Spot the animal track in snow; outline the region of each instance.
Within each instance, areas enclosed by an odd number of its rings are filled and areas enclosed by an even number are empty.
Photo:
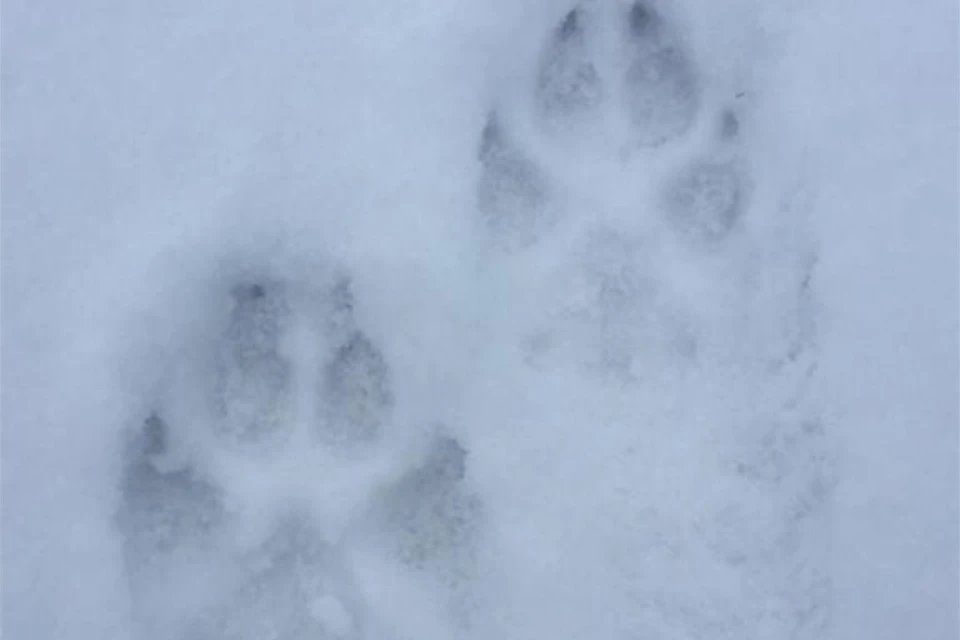
[[[637,355],[660,350],[684,357],[696,352],[695,332],[672,285],[651,272],[672,243],[680,242],[695,251],[714,249],[735,232],[749,206],[749,184],[740,146],[738,116],[730,107],[707,103],[695,63],[682,38],[654,6],[639,2],[628,5],[585,3],[568,11],[546,40],[528,102],[510,102],[491,111],[481,138],[477,207],[491,242],[507,253],[531,251],[560,237],[573,249],[574,266],[556,277],[560,299],[551,293],[543,305],[560,305],[552,313],[603,336],[581,358],[625,372]],[[537,331],[531,341],[540,353],[557,341]],[[605,180],[615,174],[614,181],[601,184],[577,174],[595,171]],[[622,215],[625,201],[632,210],[632,216]],[[616,294],[623,286],[634,290]]]
[[[754,221],[754,188],[737,95],[721,96],[706,82],[686,41],[655,2],[583,3],[558,16],[556,26],[548,31],[528,95],[520,99],[510,92],[491,110],[480,144],[477,210],[493,250],[484,253],[489,262],[512,266],[503,288],[524,305],[526,325],[514,348],[535,371],[569,366],[589,380],[639,395],[670,387],[664,380],[693,385],[677,395],[695,405],[670,424],[681,441],[704,428],[711,443],[724,440],[717,483],[730,491],[703,499],[718,506],[713,513],[692,515],[687,541],[678,530],[670,544],[616,560],[627,571],[633,562],[636,577],[625,582],[637,602],[638,635],[681,637],[815,637],[825,617],[825,573],[799,532],[815,530],[830,486],[824,432],[818,417],[804,414],[802,397],[814,362],[809,295],[810,251],[798,238],[786,243],[795,254],[769,258],[762,224]],[[667,566],[678,560],[670,545],[690,545],[697,540],[722,570],[752,583],[739,592],[712,592],[710,586],[685,585],[672,595],[641,578],[654,557]],[[746,425],[719,427],[726,416],[701,416],[695,404],[704,392],[703,386],[731,384],[732,392],[752,394],[743,401]],[[788,477],[760,473],[786,456],[797,456]],[[630,525],[670,530],[669,518],[652,525],[645,510]],[[490,154],[491,137],[509,152]],[[788,218],[770,226],[794,229]],[[757,272],[769,265],[777,267],[774,276]],[[763,506],[740,503],[746,494]],[[700,377],[706,369],[716,378],[711,383]],[[653,433],[637,437],[641,449]]]
[[[452,618],[467,619],[488,506],[470,487],[471,455],[452,430],[439,428],[418,459],[391,460],[402,375],[358,313],[350,277],[279,277],[266,269],[223,285],[217,293],[227,310],[210,321],[214,338],[189,382],[203,418],[185,423],[177,387],[156,397],[127,449],[118,516],[139,627],[143,638],[387,638],[394,632],[356,568],[355,552],[398,568],[438,589]],[[738,113],[707,95],[695,59],[680,34],[652,4],[594,3],[574,7],[545,32],[543,50],[523,104],[498,105],[479,131],[477,213],[488,260],[502,262],[535,311],[520,340],[533,367],[569,364],[593,380],[619,380],[632,392],[678,368],[692,371],[717,365],[709,354],[749,312],[749,285],[740,276],[748,270],[751,187]],[[794,429],[759,420],[741,428],[744,441],[727,449],[730,474],[746,491],[789,494],[788,525],[806,519],[822,496],[824,484],[778,458],[784,442],[817,464],[819,429]],[[656,629],[669,628],[675,637],[753,637],[738,594],[706,594],[734,602],[730,612],[697,614],[697,598],[651,590],[641,580],[626,586],[643,605],[631,613]],[[692,529],[722,564],[760,571],[750,554],[779,552],[788,545],[781,540],[762,546],[760,528],[736,506],[698,515]],[[649,561],[672,567],[689,538],[678,539],[617,560],[625,572],[642,576]],[[523,259],[546,248],[562,257],[539,271],[523,272]],[[794,339],[776,366],[798,368],[809,339]],[[783,622],[792,603],[762,601],[758,613]],[[649,531],[663,524],[651,508],[629,523]],[[677,431],[691,430],[710,419],[699,416],[695,425],[677,424]],[[571,175],[571,165],[604,181]],[[802,415],[795,424],[818,424]],[[656,529],[651,541],[670,535]]]
[[[209,437],[186,437],[182,429],[170,429],[162,402],[130,437],[117,521],[125,540],[125,557],[142,638],[383,638],[388,621],[379,621],[354,581],[348,559],[352,548],[374,540],[384,552],[384,560],[420,572],[449,593],[452,605],[465,596],[464,583],[470,571],[470,533],[479,525],[479,502],[462,486],[468,454],[452,435],[438,435],[422,461],[408,460],[396,473],[364,462],[382,445],[392,403],[391,374],[384,355],[356,323],[349,281],[339,280],[323,294],[319,305],[292,282],[265,279],[234,286],[229,293],[232,308],[211,353],[213,410]],[[327,317],[313,318],[315,352],[299,352],[283,345],[295,324],[320,307]],[[263,472],[282,478],[265,495],[247,475]],[[305,391],[316,400],[315,409],[295,397]],[[181,453],[204,442],[212,451]],[[361,479],[358,486],[344,486],[342,477]],[[336,505],[336,509],[310,508],[315,504]],[[323,521],[344,513],[344,521]],[[310,472],[297,477],[305,463]],[[223,471],[233,465],[241,474]]]

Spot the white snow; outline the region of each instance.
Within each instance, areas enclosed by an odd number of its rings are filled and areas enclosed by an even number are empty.
[[[349,614],[338,600],[334,597],[325,595],[318,598],[313,604],[312,611],[323,623],[324,627],[328,629],[336,636],[345,636],[351,631],[353,624]]]
[[[304,510],[314,522],[330,591],[307,605],[323,628],[341,637],[475,638],[952,638],[958,630],[958,387],[960,83],[956,5],[946,0],[817,3],[689,0],[655,4],[679,30],[700,71],[705,105],[737,103],[743,115],[741,146],[718,155],[749,177],[750,201],[741,230],[720,247],[680,233],[649,212],[661,187],[706,153],[711,124],[705,118],[676,146],[638,152],[600,135],[586,144],[541,142],[530,123],[516,125],[523,148],[556,177],[565,209],[543,241],[524,252],[492,247],[476,215],[477,147],[489,108],[524,103],[543,42],[567,9],[544,1],[381,3],[228,2],[62,3],[56,7],[7,0],[2,23],[2,577],[2,632],[7,639],[136,638],[140,614],[166,625],[218,598],[242,571],[223,558],[255,552],[287,510]],[[298,370],[292,448],[260,460],[217,448],[203,402],[207,346],[219,339],[229,286],[248,271],[269,273],[296,288],[295,329],[281,348]],[[151,457],[160,473],[192,468],[222,486],[239,523],[207,558],[193,549],[170,567],[144,606],[132,593],[117,514],[122,498],[124,441],[160,402],[176,435],[172,451]],[[382,439],[372,452],[327,453],[304,444],[315,413],[313,353],[330,348],[308,317],[337,268],[352,275],[356,320],[390,365],[392,405]],[[440,433],[466,449],[465,476],[454,491],[433,495],[408,522],[389,510],[408,496]],[[266,596],[244,616],[282,621],[292,590],[316,559],[304,550],[281,576],[262,578],[280,605]],[[472,528],[447,549],[432,536],[438,509],[451,509]],[[402,559],[434,543],[443,549],[420,565]],[[793,362],[770,363],[797,341],[808,346]]]
[[[778,101],[797,111],[798,134],[810,140],[810,169],[819,192],[815,209],[823,248],[824,366],[844,452],[843,477],[835,499],[833,557],[836,595],[836,637],[898,638],[917,634],[932,638],[956,637],[958,630],[958,384],[958,140],[958,10],[954,2],[924,2],[907,4],[885,3],[875,11],[862,12],[853,2],[807,19],[786,76],[795,80]],[[843,43],[842,54],[801,43]]]

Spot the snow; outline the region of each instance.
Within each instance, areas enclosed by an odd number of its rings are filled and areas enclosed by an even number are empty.
[[[803,126],[831,132],[830,138],[817,142],[818,224],[824,249],[823,306],[829,310],[823,348],[825,375],[833,386],[833,400],[845,452],[844,474],[850,479],[839,487],[834,507],[836,536],[833,551],[838,598],[837,637],[894,638],[919,633],[927,637],[957,637],[958,498],[957,312],[958,304],[958,109],[956,5],[930,2],[862,14],[851,6],[824,14],[804,25],[812,37],[839,40],[857,20],[856,37],[842,58],[819,52],[793,64],[802,65],[796,89],[783,97],[807,113]],[[800,96],[831,94],[827,105]]]
[[[352,622],[348,613],[337,599],[328,595],[318,598],[314,603],[312,609],[315,615],[323,621],[325,627],[331,631],[335,636],[344,636],[348,634],[352,627]]]
[[[859,3],[652,2],[668,29],[637,47],[619,47],[626,1],[585,3],[585,38],[571,54],[555,31],[571,7],[545,2],[300,3],[180,2],[130,7],[100,0],[51,8],[16,0],[4,5],[2,109],[2,631],[8,638],[300,637],[389,638],[951,638],[958,629],[958,284],[958,14],[953,2]],[[593,108],[569,100],[583,60],[596,61]],[[493,110],[501,128],[494,153],[479,150]],[[652,81],[642,56],[658,61]]]

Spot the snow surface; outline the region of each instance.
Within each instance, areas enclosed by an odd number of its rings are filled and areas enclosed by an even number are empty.
[[[956,638],[958,627],[958,106],[958,8],[951,2],[662,1],[637,7],[624,1],[558,2],[296,2],[35,3],[7,0],[2,23],[2,627],[4,638]]]

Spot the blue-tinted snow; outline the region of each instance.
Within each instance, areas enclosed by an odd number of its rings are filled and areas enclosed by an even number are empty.
[[[753,2],[458,3],[447,1],[392,6],[364,1],[338,5],[169,2],[161,5],[5,3],[2,30],[2,367],[2,626],[9,638],[853,638],[952,637],[957,628],[958,114],[956,7],[947,2],[815,5]]]

